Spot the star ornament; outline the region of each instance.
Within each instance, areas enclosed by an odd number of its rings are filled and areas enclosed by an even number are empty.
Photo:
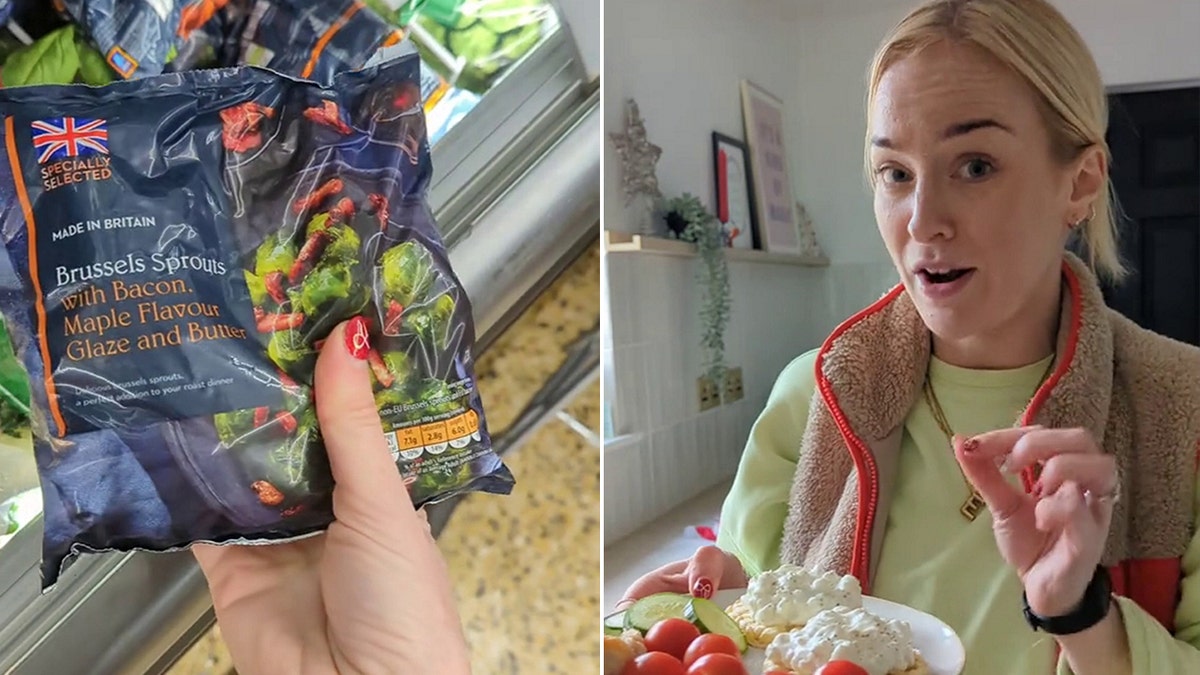
[[[624,132],[610,134],[624,173],[623,188],[627,199],[643,193],[656,198],[661,197],[655,173],[655,166],[662,153],[661,147],[649,142],[644,125],[636,102],[631,99],[626,102],[626,115]]]

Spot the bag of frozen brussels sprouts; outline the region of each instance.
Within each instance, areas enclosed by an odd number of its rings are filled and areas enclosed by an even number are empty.
[[[4,161],[0,163],[0,227],[12,274],[0,275],[0,307],[32,386],[32,421],[45,510],[43,585],[49,588],[75,553],[106,550],[172,550],[196,542],[287,540],[321,530],[330,523],[332,481],[312,402],[312,372],[322,339],[338,322],[363,314],[372,326],[371,378],[386,436],[416,506],[470,491],[510,493],[514,479],[492,448],[473,373],[473,324],[468,300],[452,269],[425,197],[431,168],[420,97],[418,57],[406,42],[364,70],[337,75],[329,88],[252,67],[184,72],[94,87],[52,86],[0,89]]]

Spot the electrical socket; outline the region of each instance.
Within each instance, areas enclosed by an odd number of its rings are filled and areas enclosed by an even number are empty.
[[[721,396],[720,391],[715,381],[710,376],[703,376],[698,379],[698,396],[699,410],[702,412],[721,405]]]
[[[723,384],[724,387],[723,396],[724,403],[731,403],[739,400],[743,398],[744,394],[741,367],[726,369]]]

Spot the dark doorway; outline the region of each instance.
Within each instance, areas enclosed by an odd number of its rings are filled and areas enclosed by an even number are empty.
[[[1111,174],[1116,194],[1127,218],[1120,224],[1120,253],[1132,273],[1120,287],[1104,289],[1107,304],[1149,330],[1195,345],[1200,345],[1200,87],[1109,95],[1110,121],[1107,138],[1113,155]]]

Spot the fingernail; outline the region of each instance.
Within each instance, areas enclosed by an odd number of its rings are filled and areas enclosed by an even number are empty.
[[[714,591],[713,583],[709,579],[702,577],[697,579],[692,588],[692,596],[709,600],[712,596]]]
[[[978,449],[980,442],[975,438],[969,438],[964,442],[963,447],[963,453],[970,453]]]
[[[366,360],[370,351],[369,336],[366,320],[360,316],[356,316],[349,321],[345,329],[345,339],[347,349],[352,356],[359,360]]]
[[[1011,462],[1011,454],[1007,455],[1004,455],[1001,460],[999,466],[999,470],[1004,473],[1012,473]]]

